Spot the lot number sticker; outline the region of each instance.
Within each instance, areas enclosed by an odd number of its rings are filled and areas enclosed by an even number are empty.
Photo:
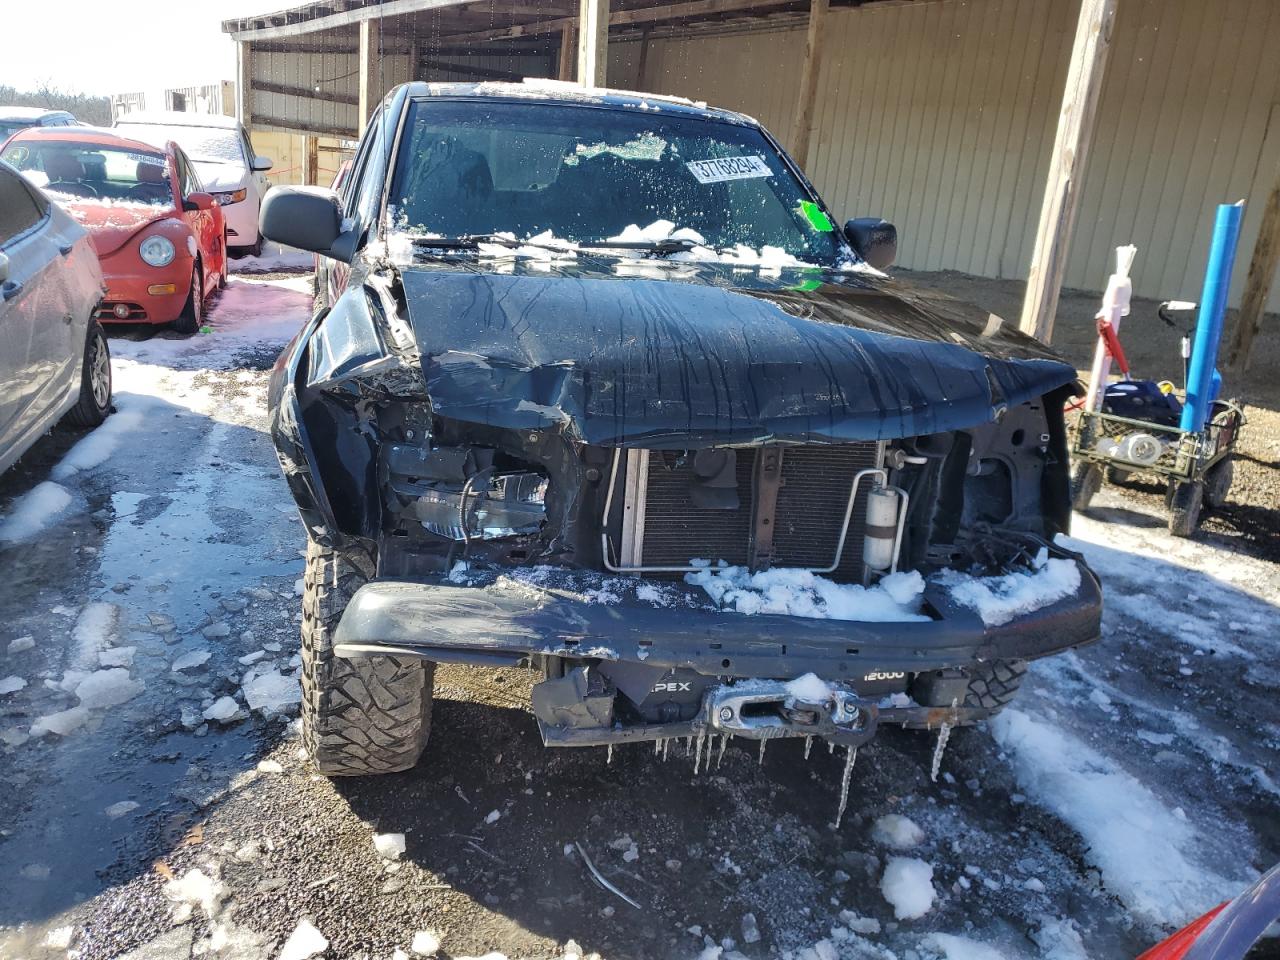
[[[774,175],[761,155],[751,155],[691,161],[685,163],[699,183],[705,184],[752,178],[766,178]]]

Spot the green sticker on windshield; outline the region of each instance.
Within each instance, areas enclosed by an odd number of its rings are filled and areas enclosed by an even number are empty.
[[[822,286],[822,279],[807,279],[799,283],[784,288],[789,290],[801,292],[809,292],[817,289]]]
[[[800,210],[812,228],[820,232],[831,232],[835,229],[829,218],[816,202],[805,200],[800,202]]]

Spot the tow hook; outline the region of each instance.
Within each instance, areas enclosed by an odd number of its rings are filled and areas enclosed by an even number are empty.
[[[877,707],[848,690],[832,686],[829,697],[820,702],[809,702],[792,695],[783,681],[753,681],[747,684],[714,687],[707,693],[705,716],[710,727],[724,733],[759,740],[790,736],[820,737],[841,745],[856,748],[874,737],[877,721]]]

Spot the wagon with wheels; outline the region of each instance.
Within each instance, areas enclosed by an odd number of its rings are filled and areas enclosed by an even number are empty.
[[[1113,330],[1100,332],[1110,358],[1119,365],[1123,378],[1102,388],[1099,407],[1090,410],[1087,401],[1080,410],[1072,445],[1073,466],[1072,481],[1073,507],[1086,510],[1105,481],[1124,481],[1134,474],[1150,475],[1165,482],[1169,532],[1176,536],[1190,536],[1198,526],[1203,507],[1218,508],[1226,501],[1233,480],[1233,457],[1240,429],[1246,422],[1243,404],[1237,399],[1214,399],[1201,430],[1182,430],[1186,393],[1186,369],[1194,327],[1182,331],[1183,388],[1178,389],[1170,381],[1131,380],[1129,366]],[[1169,327],[1181,327],[1175,315],[1193,311],[1196,304],[1174,301],[1162,303],[1157,313]]]

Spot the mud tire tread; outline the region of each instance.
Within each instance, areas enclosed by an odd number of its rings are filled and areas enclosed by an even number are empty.
[[[997,660],[982,663],[971,669],[971,677],[964,702],[964,707],[986,711],[986,716],[995,716],[1013,700],[1019,690],[1028,668],[1027,662],[1019,660]]]
[[[319,772],[329,777],[383,774],[408,770],[417,763],[430,733],[435,665],[418,659],[386,656],[352,659],[333,656],[333,634],[342,614],[355,592],[374,575],[374,559],[360,548],[336,550],[309,541],[304,578],[302,633],[303,696],[302,711],[304,745]]]

